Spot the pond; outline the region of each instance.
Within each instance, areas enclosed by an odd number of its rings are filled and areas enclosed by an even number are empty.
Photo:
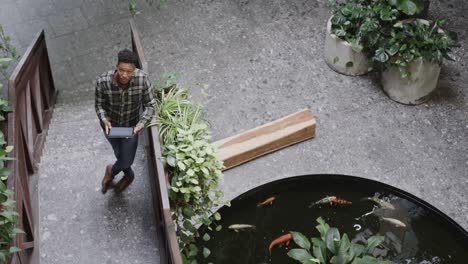
[[[269,245],[275,239],[291,231],[298,231],[309,237],[319,237],[316,219],[321,216],[331,227],[337,227],[341,234],[346,233],[353,242],[363,241],[372,235],[379,234],[385,236],[385,241],[371,253],[375,256],[390,260],[396,263],[414,264],[468,263],[468,233],[454,221],[431,205],[408,193],[388,185],[367,179],[352,176],[334,175],[309,175],[288,178],[268,183],[242,194],[231,202],[231,207],[224,207],[219,210],[222,216],[220,223],[224,228],[220,231],[207,232],[211,238],[207,243],[200,238],[198,242],[211,250],[210,256],[206,259],[200,258],[198,263],[233,264],[252,264],[269,263],[276,264],[300,263],[286,256],[289,249],[299,247],[292,242],[287,246],[272,248],[270,256]],[[348,202],[315,204],[321,198],[333,196]],[[255,227],[237,232],[227,227],[236,224],[247,224]],[[270,197],[274,197],[273,202],[257,206]],[[200,233],[202,237],[207,230],[201,229]]]

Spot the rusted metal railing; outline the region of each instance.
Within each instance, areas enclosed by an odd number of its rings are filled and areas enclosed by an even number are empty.
[[[45,38],[44,30],[40,30],[26,51],[10,77],[8,87],[8,97],[13,111],[8,114],[6,136],[8,145],[15,147],[10,155],[17,160],[9,161],[7,165],[11,169],[11,174],[8,180],[8,187],[14,190],[16,203],[16,209],[18,213],[18,228],[24,230],[27,234],[16,236],[13,244],[23,250],[13,255],[9,263],[20,264],[39,263],[38,214],[37,180],[35,175],[36,167],[41,155],[57,94],[52,76]]]
[[[161,263],[182,264],[182,260],[177,240],[175,229],[175,225],[172,219],[170,206],[167,189],[168,183],[167,174],[161,159],[161,146],[158,128],[154,125],[143,133],[148,159],[148,168],[153,198],[153,205],[156,218],[159,225],[157,229],[157,236],[159,240],[160,250],[160,257]],[[137,53],[141,70],[148,71],[148,65],[145,58],[138,31],[133,20],[130,20],[132,40],[132,45],[133,51]]]

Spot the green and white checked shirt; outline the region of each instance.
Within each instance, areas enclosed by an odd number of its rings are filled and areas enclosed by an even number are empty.
[[[155,100],[153,96],[152,87],[147,74],[143,71],[136,68],[126,90],[113,82],[115,70],[109,71],[98,77],[96,81],[95,94],[95,108],[98,118],[102,121],[107,120],[111,122],[112,126],[133,127],[140,123],[146,125],[151,119],[154,113],[154,108]],[[144,108],[140,116],[140,106]]]

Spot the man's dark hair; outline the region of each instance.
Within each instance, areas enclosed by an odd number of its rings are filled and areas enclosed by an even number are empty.
[[[137,63],[137,58],[136,54],[128,49],[122,49],[118,54],[118,63],[131,63],[135,65],[136,67]]]

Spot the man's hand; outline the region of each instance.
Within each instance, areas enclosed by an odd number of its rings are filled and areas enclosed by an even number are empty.
[[[103,123],[105,130],[106,135],[108,135],[110,130],[112,127],[111,123],[107,120],[104,120]]]
[[[133,132],[133,134],[136,135],[140,132],[141,132],[141,131],[144,127],[144,125],[140,123],[139,123],[134,127]]]

